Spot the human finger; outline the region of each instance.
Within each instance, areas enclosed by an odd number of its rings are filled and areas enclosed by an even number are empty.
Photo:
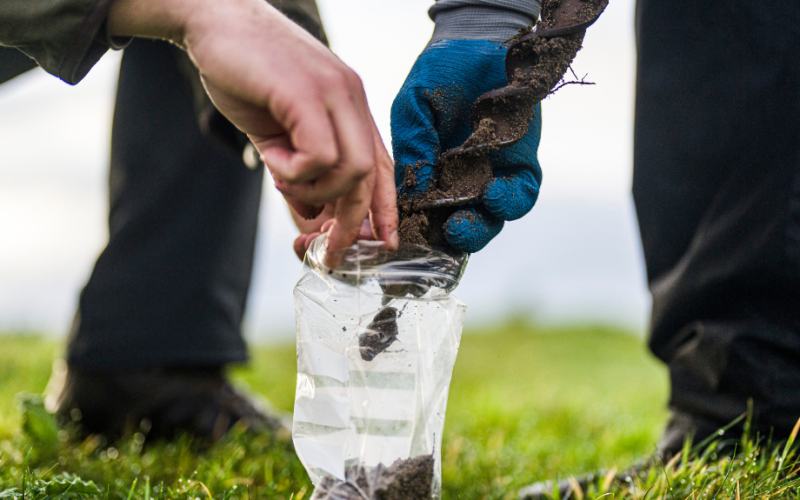
[[[336,85],[329,96],[330,104],[330,118],[335,130],[339,155],[339,161],[336,167],[342,170],[341,175],[347,175],[359,180],[372,171],[375,161],[375,145],[373,135],[374,124],[368,106],[362,82],[355,72],[347,68],[343,73],[344,84]]]
[[[325,170],[313,169],[314,177],[304,177],[294,181],[283,174],[279,163],[276,185],[282,192],[311,204],[319,204],[333,201],[353,189],[356,184],[374,168],[374,146],[371,129],[373,124],[361,81],[352,70],[346,68],[334,76],[325,96],[329,110],[328,116],[336,142],[338,155],[336,164],[333,168]],[[285,150],[280,153],[285,157]],[[277,156],[279,162],[281,157]]]
[[[336,132],[327,109],[319,97],[305,104],[301,103],[297,104],[288,115],[279,119],[287,133],[280,136],[263,139],[256,137],[252,138],[263,160],[270,170],[275,179],[291,184],[304,183],[314,180],[337,165],[341,156],[337,145]]]
[[[335,219],[331,218],[332,219],[327,220],[321,227],[320,231],[324,233],[329,231],[331,227],[335,222]]]
[[[298,258],[303,262],[305,255],[314,239],[320,235],[320,231],[308,234],[302,234],[297,237],[294,242],[293,247],[296,254]]]
[[[301,234],[294,240],[293,247],[297,257],[302,261],[304,259],[305,251],[305,242],[306,234]]]
[[[325,260],[326,265],[331,268],[337,267],[340,263],[340,252],[357,241],[362,223],[368,215],[375,181],[374,175],[370,175],[361,182],[349,193],[337,201],[333,222],[328,232],[327,249]]]
[[[375,235],[373,231],[371,222],[368,216],[362,222],[358,235],[358,240],[375,240]]]
[[[291,209],[300,217],[304,220],[311,220],[315,219],[323,212],[325,205],[318,206],[310,205],[292,197],[284,195],[284,199]]]
[[[285,195],[301,200],[306,203],[316,205],[331,203],[351,191],[362,178],[360,175],[356,175],[352,172],[345,172],[342,168],[336,167],[320,176],[312,181],[308,182],[295,184],[289,183],[279,179],[275,179],[275,186]]]
[[[320,231],[320,229],[327,220],[332,219],[335,207],[331,204],[328,204],[323,207],[321,212],[315,217],[310,219],[302,216],[298,213],[292,205],[294,204],[294,200],[284,198],[287,202],[287,206],[293,221],[301,234],[307,234]]]
[[[377,239],[386,243],[386,248],[391,251],[398,249],[398,233],[399,219],[397,207],[397,195],[394,178],[394,163],[385,148],[376,127],[373,128],[373,135],[375,143],[376,166],[375,173],[375,184],[370,211],[370,217],[374,234]]]

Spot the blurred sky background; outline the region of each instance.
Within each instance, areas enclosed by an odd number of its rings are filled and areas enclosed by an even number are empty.
[[[541,323],[598,323],[621,326],[637,333],[645,333],[650,304],[630,190],[632,167],[632,132],[635,68],[633,17],[634,0],[613,0],[599,21],[589,31],[572,68],[597,86],[568,86],[543,102],[543,133],[539,156],[545,174],[539,201],[530,215],[510,224],[485,250],[473,255],[457,295],[468,304],[467,327],[504,321],[510,315],[529,317]],[[120,53],[108,53],[81,84],[72,87],[37,69],[0,87],[0,331],[25,330],[64,335],[71,320],[79,292],[107,238],[107,171],[113,103]],[[390,104],[414,61],[429,39],[433,25],[426,14],[432,0],[318,0],[333,50],[362,77],[379,128],[388,146]],[[247,338],[258,341],[292,338],[294,323],[292,289],[302,266],[292,253],[291,242],[297,233],[279,196],[268,179],[263,202],[254,277],[246,321]]]

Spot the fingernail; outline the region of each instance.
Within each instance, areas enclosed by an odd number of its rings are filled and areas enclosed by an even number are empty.
[[[390,238],[390,244],[392,248],[397,248],[399,245],[398,231],[396,229],[392,234]]]
[[[359,238],[367,238],[371,237],[373,233],[371,223],[368,217],[362,222],[359,233]]]

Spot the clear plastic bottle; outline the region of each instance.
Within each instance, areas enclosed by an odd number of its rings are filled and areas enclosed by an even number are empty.
[[[293,427],[294,447],[316,487],[313,499],[345,499],[402,498],[409,500],[439,498],[441,489],[441,443],[449,386],[461,336],[466,306],[450,292],[456,288],[467,263],[467,254],[453,255],[416,245],[403,245],[395,254],[383,251],[378,242],[361,241],[343,253],[343,265],[332,271],[323,264],[326,240],[324,235],[316,239],[308,250],[301,277],[294,291],[296,313],[298,374]]]

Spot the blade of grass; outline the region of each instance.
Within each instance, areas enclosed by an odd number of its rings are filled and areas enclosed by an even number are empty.
[[[716,499],[719,493],[725,485],[727,481],[733,466],[735,460],[731,459],[728,465],[727,471],[724,477],[720,486],[716,490],[712,500]],[[736,446],[734,446],[734,451],[733,456],[736,456]]]
[[[799,418],[793,429],[785,446],[782,454],[779,461],[777,469],[778,474],[783,468],[783,464],[788,454],[790,449],[794,442],[800,429],[800,420]],[[773,480],[772,487],[774,487],[778,477],[777,473]]]
[[[663,456],[657,451],[656,450],[657,455],[662,466],[662,469],[667,486],[665,493],[665,495],[667,491],[671,490],[672,486],[667,471],[667,464],[664,463]]]
[[[135,478],[131,486],[129,493],[127,497],[127,500],[131,500],[133,497],[134,493],[138,478],[136,480]]]
[[[30,448],[26,456],[23,468],[22,494],[22,500],[25,500],[26,490],[26,485],[29,459],[31,454],[32,448]]]
[[[709,444],[712,440],[718,439],[734,426],[740,422],[747,417],[748,413],[743,413],[738,417],[734,420],[725,426],[718,429],[718,431],[712,434],[693,447],[693,449],[697,450],[701,449]]]
[[[617,472],[617,467],[612,467],[605,476],[602,485],[602,492],[604,493],[608,492],[609,488],[610,488],[615,477]]]
[[[198,484],[201,486],[211,500],[213,500],[213,496],[210,491],[204,483],[200,481],[190,481],[191,483]]]
[[[646,492],[642,500],[646,500],[647,498],[647,497],[651,491],[655,486],[655,482],[654,484],[650,486],[650,487]]]
[[[577,499],[578,500],[583,500],[584,494],[582,489],[579,483],[574,477],[570,476],[568,479],[573,492]]]

